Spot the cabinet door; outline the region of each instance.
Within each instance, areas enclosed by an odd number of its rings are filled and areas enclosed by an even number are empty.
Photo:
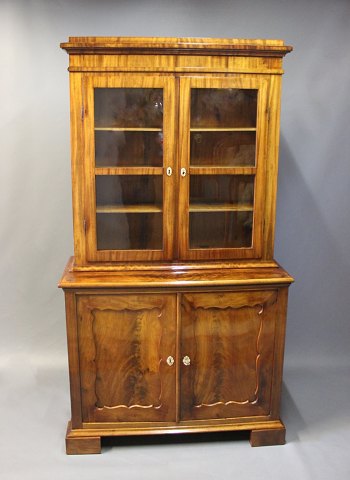
[[[77,309],[83,422],[128,422],[175,421],[175,367],[167,358],[175,356],[176,318],[176,296],[171,294],[161,295],[152,294],[146,295],[78,295]]]
[[[266,138],[266,123],[264,119],[266,112],[266,81],[261,78],[229,78],[187,77],[180,79],[180,163],[179,167],[181,172],[180,185],[179,217],[182,221],[179,241],[180,255],[182,259],[205,259],[260,258],[262,249],[262,231],[264,168],[264,138]]]
[[[230,418],[246,416],[269,415],[270,407],[275,334],[275,323],[277,315],[277,291],[255,292],[248,292],[232,293],[205,293],[183,294],[181,304],[181,371],[180,376],[181,420]]]
[[[172,173],[174,169],[174,150],[175,82],[174,78],[166,76],[157,77],[138,74],[113,76],[107,75],[87,75],[84,80],[84,126],[86,178],[85,183],[87,259],[91,261],[149,261],[171,259],[173,249],[174,187]]]

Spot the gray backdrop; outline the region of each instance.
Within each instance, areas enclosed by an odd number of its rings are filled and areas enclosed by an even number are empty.
[[[350,257],[349,252],[350,158],[350,1],[296,0],[292,1],[210,0],[31,1],[1,0],[0,5],[0,99],[0,207],[1,297],[0,374],[1,400],[0,471],[6,472],[5,478],[70,478],[83,472],[86,479],[96,478],[98,472],[105,478],[180,478],[194,476],[202,479],[227,478],[281,478],[346,478],[350,471],[346,444],[349,440],[350,411],[347,402],[350,392],[350,319],[348,299]],[[256,38],[281,38],[296,49],[286,57],[282,100],[280,164],[275,257],[297,280],[290,290],[283,401],[283,418],[287,425],[287,446],[251,450],[247,442],[236,437],[190,441],[145,441],[105,450],[105,456],[65,457],[63,441],[65,423],[69,415],[69,405],[63,294],[55,287],[68,258],[73,252],[71,209],[69,126],[68,55],[57,46],[70,35],[191,36]]]

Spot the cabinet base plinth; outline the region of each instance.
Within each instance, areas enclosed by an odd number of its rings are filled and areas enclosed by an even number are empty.
[[[281,427],[283,428],[270,429],[252,430],[250,434],[250,443],[252,447],[268,446],[277,445],[285,445],[285,435],[286,431],[285,427]]]
[[[123,427],[115,428],[108,426],[97,428],[90,428],[72,429],[69,421],[66,438],[66,453],[71,455],[78,454],[94,454],[101,453],[101,437],[123,437],[133,435],[151,435],[199,433],[214,432],[243,431],[250,432],[250,442],[253,447],[261,446],[280,445],[285,444],[285,427],[281,421],[269,421],[261,424],[255,423],[248,423],[244,424],[240,423],[228,425],[229,424],[199,426],[199,425],[174,426],[147,428],[121,428]]]

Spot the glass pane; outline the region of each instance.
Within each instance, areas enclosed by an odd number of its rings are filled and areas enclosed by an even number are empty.
[[[190,175],[190,210],[196,208],[196,206],[202,206],[201,208],[207,207],[212,209],[218,207],[231,209],[244,208],[252,210],[254,199],[254,185],[255,175]]]
[[[163,162],[163,136],[162,132],[151,132],[147,131],[141,132],[119,131],[95,131],[95,163],[97,167],[130,166],[162,166]]]
[[[162,249],[162,228],[162,213],[98,213],[96,225],[97,227],[97,250],[109,250],[156,249]]]
[[[213,211],[209,212],[190,212],[190,248],[234,248],[251,247],[252,243],[253,212],[249,211]]]
[[[246,176],[236,175],[190,175],[190,213],[189,218],[190,248],[236,248],[251,247],[252,240],[254,194],[254,175]]]
[[[162,199],[163,193],[162,176],[150,175],[136,175],[110,176],[96,175],[96,214],[97,250],[105,250],[116,249],[120,250],[133,249],[162,249],[163,241],[163,226]]]
[[[191,145],[190,164],[194,166],[255,166],[255,152],[256,136],[255,132],[243,132],[212,131],[208,132],[191,132]]]
[[[162,89],[138,88],[94,88],[95,128],[143,128],[162,128],[163,118],[163,93]]]
[[[96,175],[96,200],[97,210],[103,206],[114,206],[118,207],[137,206],[141,209],[143,208],[155,208],[158,210],[162,208],[162,176],[158,175],[112,175],[108,176],[102,175]]]
[[[191,128],[252,128],[256,127],[257,104],[257,90],[247,89],[233,89],[229,88],[221,89],[191,89]]]

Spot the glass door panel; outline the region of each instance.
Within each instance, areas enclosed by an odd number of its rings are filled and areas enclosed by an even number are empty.
[[[87,149],[91,156],[93,203],[90,207],[95,216],[91,220],[90,236],[88,256],[90,260],[104,261],[127,260],[154,260],[171,257],[172,243],[165,239],[172,237],[169,219],[172,215],[174,189],[169,175],[163,175],[165,171],[173,168],[173,132],[166,126],[173,121],[174,109],[174,99],[171,93],[173,79],[162,77],[125,76],[119,77],[91,77],[87,95],[91,114],[86,122],[87,126],[93,133],[85,137],[92,139]]]
[[[191,88],[191,128],[255,128],[257,115],[257,89],[225,88]]]
[[[182,127],[180,140],[185,145],[181,151],[181,164],[189,174],[180,185],[182,195],[187,195],[189,199],[188,203],[180,202],[180,218],[186,218],[186,234],[182,236],[180,243],[181,256],[188,259],[223,258],[255,258],[259,256],[259,236],[261,232],[261,215],[257,211],[256,205],[260,192],[258,185],[259,160],[257,155],[259,142],[257,122],[262,104],[261,86],[258,81],[232,78],[189,78],[181,79],[182,95],[189,106],[188,110],[182,112],[183,118],[179,121]]]
[[[162,131],[109,131],[105,130],[103,131],[95,131],[95,161],[97,167],[132,166],[156,166],[161,167],[163,164],[163,135]]]
[[[202,248],[239,248],[252,246],[253,215],[254,197],[254,176],[216,175],[191,175],[190,179],[189,230],[189,245],[190,249]]]
[[[255,166],[256,136],[256,132],[251,132],[221,131],[191,131],[190,136],[190,166],[224,166],[228,167],[243,166]]]
[[[129,211],[123,213],[111,211],[101,211],[97,217],[97,250],[162,250],[162,213],[134,213]]]
[[[163,231],[162,220],[163,189],[162,176],[148,175],[96,175],[96,210],[97,250],[144,250],[161,250],[163,246],[162,231]]]
[[[163,89],[155,88],[96,88],[94,94],[95,128],[129,128],[133,129],[138,128],[157,128],[161,129],[163,125]]]

